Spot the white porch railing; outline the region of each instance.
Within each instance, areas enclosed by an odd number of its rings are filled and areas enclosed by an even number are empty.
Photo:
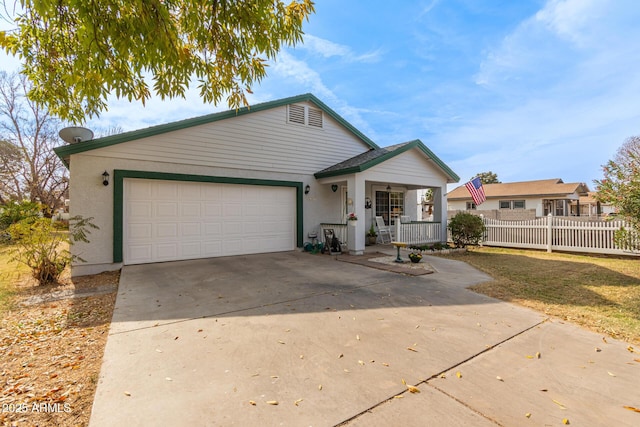
[[[619,247],[614,240],[615,232],[622,227],[629,228],[629,224],[624,221],[594,221],[574,220],[557,217],[549,216],[544,218],[522,221],[505,221],[483,218],[487,230],[483,245],[521,248],[546,249],[549,253],[553,250],[607,254],[640,255],[640,252],[634,252],[625,247]]]
[[[395,239],[401,242],[405,242],[409,244],[427,244],[441,242],[442,240],[442,228],[440,222],[417,221],[405,222],[397,221],[395,225]]]
[[[325,243],[324,236],[324,229],[333,229],[336,237],[337,237],[343,247],[343,250],[345,250],[347,246],[347,225],[343,223],[342,224],[338,223],[320,223],[320,230],[318,236],[318,241]]]

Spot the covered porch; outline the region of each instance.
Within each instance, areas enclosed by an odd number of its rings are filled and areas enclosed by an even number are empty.
[[[372,225],[378,234],[376,217],[380,217],[386,226],[389,227],[394,240],[414,244],[426,244],[446,241],[447,204],[446,197],[446,184],[459,181],[456,174],[443,164],[420,140],[373,150],[337,164],[315,174],[318,185],[329,187],[333,193],[339,192],[340,206],[332,206],[332,211],[337,213],[329,218],[322,218],[318,227],[318,235],[322,239],[324,229],[331,228],[341,242],[345,243],[350,254],[359,255],[364,254],[366,235]],[[422,193],[431,190],[433,207],[429,218],[423,218]],[[349,214],[355,214],[357,221],[347,221]]]

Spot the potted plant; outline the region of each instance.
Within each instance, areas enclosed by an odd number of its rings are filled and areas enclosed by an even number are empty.
[[[377,241],[377,234],[375,230],[373,222],[370,227],[370,228],[366,234],[367,240],[367,245],[375,245]]]
[[[414,252],[410,252],[408,256],[412,263],[416,263],[420,262],[422,258],[422,254]]]
[[[358,219],[355,213],[351,212],[353,213],[349,213],[348,216],[347,220],[348,224],[355,227]]]

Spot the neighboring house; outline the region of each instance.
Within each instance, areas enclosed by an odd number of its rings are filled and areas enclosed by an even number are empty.
[[[310,233],[319,231],[321,223],[345,223],[348,212],[354,212],[359,219],[354,227],[348,227],[348,250],[354,254],[362,254],[365,246],[365,234],[376,214],[390,222],[401,215],[417,216],[415,203],[418,189],[432,189],[434,196],[434,219],[441,222],[442,235],[446,237],[446,186],[459,180],[458,176],[419,140],[381,148],[314,96],[308,94],[224,112],[59,147],[54,150],[70,169],[70,214],[91,217],[100,230],[93,230],[88,242],[72,245],[72,251],[86,260],[71,267],[73,276],[120,268],[124,264],[133,264],[292,250],[301,247]],[[103,175],[106,171],[110,185],[103,185]]]
[[[608,216],[617,212],[616,208],[614,206],[607,204],[603,204],[594,198],[595,192],[588,192],[587,194],[580,197],[578,201],[572,201],[570,208],[571,212],[571,215],[592,218],[599,218]],[[578,211],[578,206],[579,208],[579,214]]]
[[[469,192],[465,186],[461,186],[448,193],[448,211],[458,211],[467,210],[492,212],[499,219],[527,219],[526,216],[537,217],[550,215],[559,216],[581,215],[580,198],[587,195],[589,189],[585,183],[565,183],[560,179],[541,180],[493,184],[483,184],[486,201],[479,206],[475,205]]]

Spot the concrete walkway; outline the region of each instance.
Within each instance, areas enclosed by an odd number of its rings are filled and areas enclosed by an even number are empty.
[[[627,351],[627,345],[563,323],[547,321],[541,314],[470,292],[465,287],[490,278],[465,264],[441,258],[425,257],[437,273],[413,277],[343,262],[328,256],[292,252],[124,267],[90,423],[92,427],[122,425],[174,425],[178,426],[261,425],[323,426],[342,425],[561,425],[565,417],[573,425],[638,425],[640,414],[623,407],[640,407],[640,394],[637,384],[640,354]],[[402,382],[419,387],[420,393],[410,393]]]

